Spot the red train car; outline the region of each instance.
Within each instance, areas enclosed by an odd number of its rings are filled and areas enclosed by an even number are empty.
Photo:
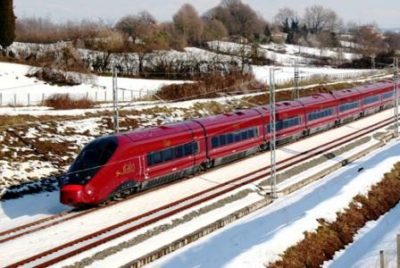
[[[325,93],[321,93],[299,99],[299,102],[304,106],[304,110],[306,122],[306,135],[312,134],[318,132],[331,128],[339,123],[338,112],[337,110],[338,102],[331,94]]]
[[[257,110],[251,109],[247,110],[242,110],[230,113],[193,120],[203,127],[206,133],[208,153],[207,156],[208,160],[207,167],[215,165],[223,164],[248,155],[257,152],[261,145],[266,143],[266,141],[263,127],[265,122],[262,116]]]
[[[300,102],[296,101],[285,101],[281,102],[276,102],[276,134],[277,144],[286,143],[297,139],[304,135],[305,128],[305,122],[304,107]],[[267,112],[266,115],[269,119],[271,108],[268,104],[267,106],[263,106],[258,110],[263,110]],[[267,139],[270,140],[270,123],[265,125]]]
[[[199,170],[229,162],[246,156],[268,147],[270,139],[270,113],[271,109],[268,105],[251,109],[172,124],[98,138],[86,145],[61,181],[61,202],[73,206],[99,203],[107,199],[114,193],[130,189],[139,190],[192,174]],[[327,129],[379,110],[393,106],[394,92],[392,82],[382,82],[372,85],[318,94],[295,101],[283,101],[276,104],[276,135],[278,144],[289,142],[306,135]]]
[[[361,105],[362,99],[359,90],[352,88],[353,89],[348,89],[330,92],[337,101],[337,109],[338,113],[339,123],[346,123],[353,120],[357,119],[363,115],[362,104]]]

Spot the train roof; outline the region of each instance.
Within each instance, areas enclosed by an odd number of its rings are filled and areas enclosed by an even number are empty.
[[[358,87],[356,88],[363,94],[373,93],[376,92],[380,92],[384,90],[393,86],[393,84],[391,83],[377,83],[379,84],[373,83],[375,84],[365,84]]]
[[[248,120],[252,118],[259,117],[260,117],[260,115],[256,110],[252,109],[242,109],[244,110],[239,110],[232,112],[202,118],[196,119],[194,121],[198,122],[204,126],[212,126],[216,125],[231,124],[232,122],[239,123],[237,122]]]
[[[300,99],[297,100],[302,103],[305,106],[313,104],[321,104],[328,103],[336,101],[332,94],[326,93],[318,93],[310,96],[300,98]]]
[[[348,98],[351,97],[358,96],[360,95],[360,91],[356,88],[349,88],[351,89],[347,89],[332,91],[330,92],[332,95],[338,99]]]
[[[276,102],[275,106],[277,112],[282,111],[290,110],[294,109],[298,109],[303,107],[301,103],[298,101],[294,101],[286,100],[288,101],[284,101]],[[269,104],[267,105],[265,105],[258,108],[260,109],[269,112],[271,111],[271,108]]]
[[[183,122],[167,124],[156,127],[145,128],[141,128],[128,132],[120,134],[118,135],[123,135],[131,139],[131,140],[138,141],[151,139],[163,137],[167,137],[171,135],[174,135],[178,133],[183,134],[181,133],[186,132],[191,133],[191,129],[199,128],[198,124],[192,121],[183,121]]]

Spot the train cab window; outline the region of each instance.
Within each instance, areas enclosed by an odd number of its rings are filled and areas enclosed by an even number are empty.
[[[73,183],[80,184],[84,184],[88,182],[110,159],[116,150],[118,146],[118,139],[114,136],[108,136],[106,137],[99,138],[86,145],[83,149],[77,158],[68,171],[67,175],[63,179],[64,183],[72,184]]]

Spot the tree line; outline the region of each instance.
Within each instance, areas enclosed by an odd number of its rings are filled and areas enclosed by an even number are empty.
[[[224,40],[252,44],[266,43],[271,41],[323,48],[330,47],[341,47],[339,40],[339,34],[348,33],[350,43],[354,44],[352,50],[369,57],[377,55],[383,52],[400,50],[400,35],[394,32],[382,34],[375,25],[358,25],[354,23],[345,24],[334,10],[318,5],[314,5],[306,8],[301,16],[293,9],[287,7],[279,9],[272,22],[268,22],[257,12],[253,8],[239,0],[222,0],[219,4],[201,15],[191,4],[184,4],[173,16],[172,21],[166,22],[158,22],[154,16],[147,11],[140,12],[122,17],[113,26],[101,21],[90,21],[55,23],[48,19],[38,18],[23,18],[16,21],[12,9],[12,0],[1,0],[0,17],[0,44],[5,49],[16,37],[16,41],[39,43],[53,43],[61,40],[74,42],[77,47],[113,52],[129,52],[148,53],[152,51],[173,49],[180,50],[187,46],[203,46],[207,41],[218,40]]]

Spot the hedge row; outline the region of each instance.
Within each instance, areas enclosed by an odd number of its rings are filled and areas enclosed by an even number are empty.
[[[326,261],[332,259],[336,251],[343,249],[349,244],[353,242],[353,238],[358,231],[369,221],[374,221],[398,204],[400,200],[400,161],[394,167],[390,173],[386,173],[382,181],[372,187],[367,195],[357,195],[350,204],[349,207],[342,212],[337,213],[337,218],[335,222],[327,222],[322,219],[318,220],[320,224],[316,231],[312,232],[305,232],[305,238],[301,241],[286,250],[282,255],[282,259],[266,266],[271,268],[292,267],[320,267]]]

